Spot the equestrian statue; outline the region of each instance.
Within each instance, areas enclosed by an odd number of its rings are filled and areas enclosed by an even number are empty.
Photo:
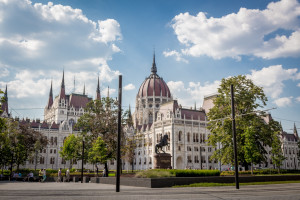
[[[164,152],[163,147],[168,145],[168,136],[169,135],[165,134],[158,144],[155,145],[155,152],[156,154],[160,153],[159,150],[159,149],[165,153],[165,150]]]

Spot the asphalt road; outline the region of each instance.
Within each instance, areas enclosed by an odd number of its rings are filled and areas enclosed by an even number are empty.
[[[239,190],[238,190],[231,186],[221,187],[175,188],[147,188],[141,187],[121,186],[121,191],[117,193],[115,190],[115,185],[88,183],[45,183],[11,182],[6,182],[0,181],[0,199],[10,200],[9,199],[27,200],[31,199],[35,200],[40,199],[44,200],[59,199],[71,200],[84,199],[103,199],[108,200],[117,199],[132,200],[139,199],[137,200],[152,199],[199,199],[214,200],[241,199],[246,200],[250,199],[261,200],[259,199],[268,200],[300,200],[300,183],[268,185],[246,186],[241,186]]]

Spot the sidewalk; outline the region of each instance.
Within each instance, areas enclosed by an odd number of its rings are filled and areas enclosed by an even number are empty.
[[[269,185],[247,186],[243,186],[238,190],[231,186],[225,187],[190,188],[149,188],[126,186],[121,186],[121,192],[117,193],[115,191],[115,185],[90,183],[57,183],[7,182],[0,181],[0,199],[19,199],[23,200],[36,199],[50,200],[55,199],[64,199],[68,200],[75,199],[103,199],[107,200],[120,199],[140,199],[202,199],[253,199],[258,200],[262,199],[267,200],[296,199],[300,199],[299,190],[300,192],[300,183],[288,184]]]

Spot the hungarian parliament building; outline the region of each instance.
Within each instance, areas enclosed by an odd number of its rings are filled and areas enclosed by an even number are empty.
[[[210,157],[215,150],[213,147],[208,145],[206,141],[210,133],[206,127],[208,122],[206,115],[213,106],[213,100],[217,94],[204,97],[203,104],[200,109],[192,108],[188,109],[181,106],[178,101],[173,99],[172,93],[162,77],[157,74],[157,69],[154,55],[150,74],[143,82],[140,87],[136,96],[136,101],[135,110],[132,116],[133,122],[133,127],[126,127],[126,132],[131,135],[138,134],[144,136],[135,150],[134,170],[153,169],[154,167],[155,145],[160,142],[161,136],[168,135],[168,144],[165,148],[165,152],[171,154],[171,167],[175,169],[216,169],[225,170],[229,167],[217,161],[211,161]],[[44,110],[44,120],[19,119],[19,123],[24,124],[29,124],[31,128],[44,134],[47,138],[49,142],[47,147],[41,151],[37,164],[37,168],[51,168],[53,169],[66,168],[70,166],[70,161],[65,161],[60,157],[59,152],[63,144],[64,139],[70,134],[79,134],[79,131],[73,129],[74,125],[77,121],[85,112],[85,107],[87,103],[93,100],[85,94],[85,89],[82,94],[75,93],[65,94],[64,73],[63,71],[60,92],[54,99],[52,88],[52,82],[50,86],[49,98]],[[295,125],[293,133],[281,132],[281,145],[283,154],[286,158],[282,163],[281,169],[300,169],[300,165],[297,154],[298,150],[297,142],[300,140]],[[7,91],[7,86],[4,95],[7,101],[2,104],[2,117],[9,117]],[[274,168],[269,154],[268,153],[266,162],[255,166],[263,168]],[[98,79],[96,92],[94,100],[101,99],[99,77]],[[23,168],[34,168],[35,164],[34,160],[28,160]],[[116,163],[113,159],[108,162],[109,169],[116,169]],[[131,169],[132,165],[124,160],[122,168],[125,170]],[[81,161],[75,161],[72,166],[77,169],[81,168]],[[84,168],[89,169],[93,169],[94,165],[85,164]],[[270,114],[264,119],[267,123],[272,118]],[[219,144],[216,148],[220,148]]]

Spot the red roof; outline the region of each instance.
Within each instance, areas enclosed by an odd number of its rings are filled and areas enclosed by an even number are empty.
[[[33,128],[39,128],[39,123],[35,122],[35,120],[34,120],[30,123],[30,127]]]
[[[54,122],[53,123],[50,128],[53,129],[59,129],[59,125]]]
[[[49,128],[48,124],[44,121],[41,125],[41,129],[48,129]]]
[[[298,141],[298,138],[293,134],[289,134],[285,132],[282,132],[282,137],[288,140],[289,141]]]
[[[74,107],[77,108],[85,108],[87,103],[93,99],[89,98],[85,95],[76,94],[72,93],[69,97],[69,105]]]
[[[141,97],[149,96],[153,96],[153,90],[154,92],[154,96],[158,96],[169,97],[170,99],[171,95],[170,91],[164,80],[157,75],[156,74],[154,75],[150,75],[142,84],[139,89],[138,96]]]
[[[205,119],[205,113],[203,111],[188,109],[181,109],[181,115],[182,119],[183,119],[185,115],[185,119],[192,120],[190,119],[198,120],[200,118],[201,121],[204,121]]]

